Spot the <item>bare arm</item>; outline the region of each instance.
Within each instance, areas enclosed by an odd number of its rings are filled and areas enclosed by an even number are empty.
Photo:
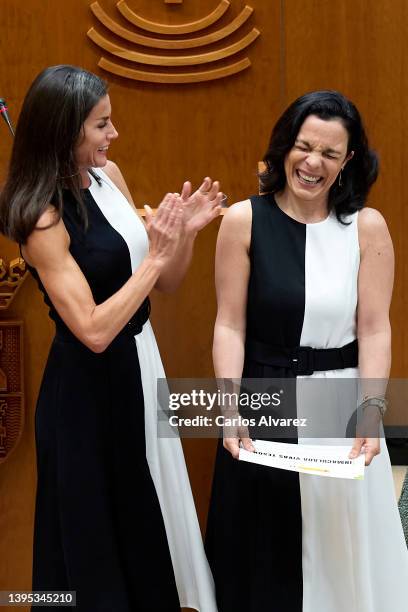
[[[214,332],[213,356],[215,373],[217,378],[240,379],[242,375],[245,346],[247,292],[250,271],[249,250],[251,235],[252,212],[250,202],[246,200],[231,207],[222,222],[217,241],[215,275],[218,308]],[[238,436],[234,438],[224,438],[224,445],[236,459],[239,452],[239,437],[243,442],[245,447],[250,450],[252,447],[246,433],[241,432],[242,438],[238,431]]]
[[[358,283],[358,299],[357,330],[359,345],[359,367],[364,393],[371,395],[380,395],[385,393],[391,365],[391,331],[389,317],[389,311],[392,293],[394,274],[394,254],[391,238],[385,220],[379,212],[368,207],[359,213],[358,226],[361,256]],[[374,456],[379,453],[379,440],[373,442],[360,438],[356,442],[358,450],[361,446],[366,445],[366,463],[369,464]]]
[[[42,216],[23,249],[23,255],[31,265],[35,267],[48,294],[57,311],[68,327],[80,341],[94,352],[102,352],[126,324],[139,307],[154,285],[162,269],[173,255],[176,249],[180,231],[182,211],[179,204],[179,200],[174,194],[169,194],[159,209],[150,233],[150,251],[140,266],[120,289],[102,304],[96,306],[90,288],[81,270],[69,251],[69,237],[62,220],[48,228],[54,217],[55,212],[50,208]]]
[[[392,241],[385,220],[379,212],[373,209],[363,209],[359,214],[359,235],[361,254],[361,259],[358,282],[358,320],[359,364],[361,377],[367,379],[373,378],[388,379],[391,363],[391,332],[389,314],[394,278],[394,255]]]

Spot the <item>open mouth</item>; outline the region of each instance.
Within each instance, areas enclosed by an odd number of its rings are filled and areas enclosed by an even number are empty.
[[[102,147],[98,148],[98,151],[101,152],[106,152],[108,150],[109,146],[104,146],[106,147]]]
[[[311,186],[316,185],[322,181],[324,177],[318,176],[310,175],[299,170],[296,170],[296,174],[299,180],[302,184],[309,185]]]

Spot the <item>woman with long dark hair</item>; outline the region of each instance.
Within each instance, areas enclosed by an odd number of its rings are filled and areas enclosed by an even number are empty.
[[[182,604],[206,612],[215,612],[211,575],[206,561],[180,441],[157,438],[157,379],[165,377],[149,319],[150,305],[148,295],[153,287],[169,291],[179,284],[188,266],[196,233],[220,213],[219,185],[207,178],[193,195],[189,182],[184,184],[181,195],[169,193],[163,200],[155,217],[147,207],[147,231],[139,217],[119,168],[107,159],[108,148],[118,136],[111,119],[111,107],[106,84],[94,74],[73,66],[49,67],[36,78],[27,93],[18,122],[7,180],[1,194],[0,216],[2,233],[20,243],[23,255],[41,289],[57,329],[44,374],[36,412],[36,433],[38,476],[34,541],[33,590],[76,591],[77,609],[86,612],[176,612]]]
[[[218,305],[213,351],[216,376],[221,379],[296,379],[294,415],[310,407],[319,426],[328,419],[345,427],[319,444],[343,437],[340,443],[349,445],[351,459],[364,452],[367,466],[364,480],[345,480],[286,471],[237,460],[240,445],[253,452],[256,438],[245,426],[228,430],[218,448],[207,534],[207,551],[215,582],[219,612],[356,612],[405,611],[407,603],[408,557],[397,509],[390,463],[384,439],[380,439],[380,418],[386,406],[383,394],[390,371],[391,347],[389,312],[393,281],[393,248],[385,220],[378,211],[365,207],[368,193],[377,176],[377,157],[369,147],[358,109],[340,93],[332,91],[318,91],[304,95],[291,104],[276,123],[265,158],[266,170],[260,176],[262,194],[232,206],[223,220],[217,244],[216,279]],[[367,381],[377,381],[380,391],[361,398],[365,432],[354,426],[352,417],[357,407],[342,397],[348,378],[356,389],[359,377],[365,390]],[[309,407],[302,394],[313,380],[336,381],[332,407],[316,392]]]

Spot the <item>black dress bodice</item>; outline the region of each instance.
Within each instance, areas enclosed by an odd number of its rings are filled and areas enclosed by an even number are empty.
[[[79,212],[78,205],[72,193],[68,190],[64,190],[63,211],[62,219],[70,238],[69,251],[81,270],[89,285],[96,305],[101,304],[121,288],[132,275],[131,261],[128,247],[124,239],[107,221],[94,199],[89,189],[83,189],[81,193],[87,210],[88,220],[86,226]],[[48,295],[36,270],[29,266],[31,272],[38,283],[39,287],[43,294],[45,303],[49,306],[49,315],[56,324],[56,335],[74,340],[75,338],[57,312]],[[125,329],[132,335],[141,332],[141,325],[147,320],[150,310],[149,298],[147,298],[132,318]]]
[[[267,343],[275,346],[294,347],[298,345],[303,323],[305,300],[305,276],[304,272],[305,252],[305,225],[287,216],[277,205],[272,195],[252,196],[252,225],[250,255],[251,272],[248,288],[247,315],[247,338]]]

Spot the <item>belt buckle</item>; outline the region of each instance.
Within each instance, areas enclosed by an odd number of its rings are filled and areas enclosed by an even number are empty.
[[[291,360],[292,362],[292,368],[293,372],[297,375],[312,375],[314,372],[314,357],[313,353],[314,349],[309,346],[301,346],[294,350]]]
[[[134,336],[142,332],[142,326],[136,317],[132,317],[132,318],[127,324],[126,328],[128,332],[129,332],[131,336]]]

